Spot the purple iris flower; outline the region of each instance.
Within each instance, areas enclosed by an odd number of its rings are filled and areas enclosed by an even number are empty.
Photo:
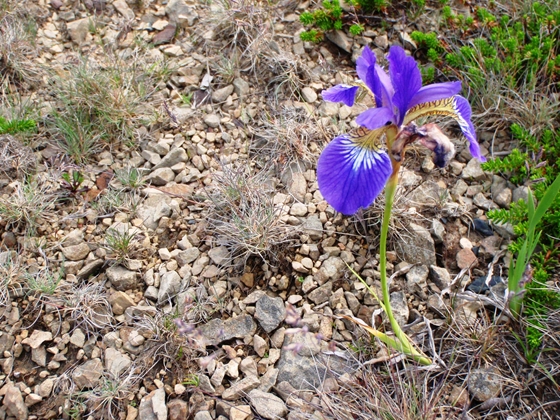
[[[436,154],[434,161],[441,166],[448,162],[454,152],[451,142],[442,145],[437,139],[446,138],[440,131],[435,137],[437,141],[428,141],[426,132],[410,130],[417,118],[435,115],[449,116],[455,119],[469,142],[471,155],[482,161],[486,160],[481,154],[474,127],[471,121],[471,109],[467,100],[458,94],[461,89],[461,82],[434,83],[423,87],[420,70],[414,58],[407,56],[403,48],[396,46],[391,47],[388,55],[389,67],[388,75],[377,63],[375,54],[366,46],[356,63],[356,69],[362,86],[373,95],[375,106],[361,113],[355,120],[361,128],[357,134],[343,134],[332,140],[323,151],[318,161],[317,172],[319,188],[323,196],[334,209],[348,216],[370,205],[383,189],[392,173],[397,174],[402,151],[407,144],[418,138]],[[323,99],[333,102],[340,102],[352,107],[361,87],[340,84],[322,92]],[[386,149],[381,141],[385,135]],[[394,147],[400,143],[397,154]]]

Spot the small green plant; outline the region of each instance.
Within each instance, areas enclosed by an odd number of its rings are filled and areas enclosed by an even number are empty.
[[[43,269],[38,272],[33,274],[27,273],[25,275],[25,282],[29,288],[30,292],[36,293],[40,295],[53,295],[57,289],[61,281],[63,276],[62,272],[55,274],[51,273],[48,269]]]
[[[142,170],[137,168],[131,167],[126,168],[115,170],[115,177],[122,185],[131,189],[137,189],[145,185],[145,181],[142,174]]]
[[[124,228],[109,228],[107,229],[105,238],[106,246],[112,257],[119,263],[126,261],[130,256],[136,247],[136,240],[137,230],[133,228],[129,230],[128,225],[125,225]]]
[[[199,387],[200,385],[200,379],[198,375],[194,374],[190,374],[183,380],[182,384],[185,385],[195,387]]]
[[[31,119],[14,119],[8,120],[1,116],[0,117],[0,135],[5,134],[15,134],[25,132],[30,132],[35,130],[37,126],[36,121]]]
[[[82,184],[85,179],[83,175],[79,170],[73,170],[69,172],[64,172],[61,176],[62,180],[61,184],[62,188],[66,190],[67,192],[73,196],[75,196],[81,192],[86,191],[86,188],[80,188]]]
[[[191,106],[192,102],[193,94],[193,92],[190,92],[186,94],[180,94],[180,97],[183,104],[187,106]]]

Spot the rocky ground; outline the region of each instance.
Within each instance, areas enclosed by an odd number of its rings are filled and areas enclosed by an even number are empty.
[[[544,375],[521,362],[508,318],[496,316],[503,305],[503,278],[509,262],[505,249],[513,233],[510,226],[490,226],[484,214],[488,209],[508,207],[512,200],[527,197],[527,187],[514,188],[507,180],[484,172],[452,124],[447,129],[460,152],[446,169],[436,169],[424,151],[412,149],[402,173],[391,229],[391,301],[399,322],[438,366],[429,371],[403,364],[341,314],[383,327],[378,304],[348,267],[378,289],[378,238],[383,199],[357,218],[336,214],[318,192],[314,165],[323,146],[338,132],[349,128],[359,109],[321,101],[321,90],[354,77],[352,62],[368,44],[381,59],[394,42],[414,52],[410,30],[437,27],[437,14],[425,13],[423,20],[388,19],[389,25],[367,27],[362,36],[351,38],[338,31],[329,42],[316,45],[301,42],[298,14],[310,4],[293,2],[270,5],[257,2],[103,1],[42,0],[28,3],[22,18],[32,16],[37,26],[35,49],[36,78],[6,84],[4,95],[18,91],[36,105],[46,122],[61,105],[52,91],[54,76],[68,81],[83,54],[94,68],[107,69],[119,60],[120,71],[134,73],[133,65],[159,69],[160,80],[141,105],[156,117],[148,122],[131,121],[134,142],[105,142],[91,156],[78,163],[48,129],[20,141],[10,136],[1,136],[0,185],[3,203],[16,203],[24,215],[15,219],[0,206],[2,299],[0,310],[0,419],[117,418],[132,420],[172,419],[381,418],[378,407],[392,406],[385,397],[395,398],[391,418],[558,418],[557,395]],[[503,132],[479,132],[485,156],[512,148]],[[75,189],[64,183],[61,174],[76,171],[86,176]],[[26,194],[24,178],[34,173],[34,195]],[[417,393],[407,391],[406,380],[416,383]],[[483,282],[494,275],[490,290]]]

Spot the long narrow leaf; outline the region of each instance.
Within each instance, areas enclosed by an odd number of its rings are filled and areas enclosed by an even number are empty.
[[[556,179],[547,189],[545,193],[541,199],[539,204],[534,214],[534,217],[529,219],[529,232],[533,228],[534,230],[538,223],[553,203],[556,197],[560,191],[560,173]]]

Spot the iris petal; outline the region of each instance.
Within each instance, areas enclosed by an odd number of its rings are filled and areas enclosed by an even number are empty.
[[[356,119],[356,123],[371,130],[374,130],[388,125],[394,122],[394,115],[392,110],[385,107],[379,108],[372,108],[368,109],[360,114]]]
[[[327,89],[322,91],[322,96],[324,100],[332,102],[342,102],[346,105],[351,107],[354,103],[355,99],[358,88],[357,86],[352,86],[340,84]]]
[[[397,124],[401,125],[412,98],[422,88],[422,80],[420,71],[416,62],[413,57],[407,56],[403,48],[399,46],[392,46],[388,56],[390,67],[389,72],[392,84],[395,90],[392,100],[394,105],[399,109]]]
[[[366,83],[368,69],[376,64],[376,56],[371,50],[368,46],[365,46],[360,57],[357,58],[356,63],[356,69],[359,79]]]
[[[408,106],[410,108],[424,102],[429,102],[451,97],[459,93],[461,89],[461,82],[457,81],[458,82],[453,82],[437,83],[428,85],[421,88],[412,98]]]
[[[471,120],[472,111],[468,102],[464,97],[455,94],[455,96],[434,101],[421,103],[408,110],[404,120],[404,125],[407,125],[418,118],[434,115],[438,115],[449,116],[457,121],[464,135],[470,143],[470,148],[471,155],[482,162],[486,162],[486,158],[481,153],[479,144],[476,137],[476,132]]]
[[[320,156],[317,167],[317,175],[319,188],[326,201],[337,211],[346,215],[353,215],[361,208],[367,208],[382,191],[392,171],[390,158],[386,152],[372,147],[364,147],[346,135],[342,135],[330,142]]]

